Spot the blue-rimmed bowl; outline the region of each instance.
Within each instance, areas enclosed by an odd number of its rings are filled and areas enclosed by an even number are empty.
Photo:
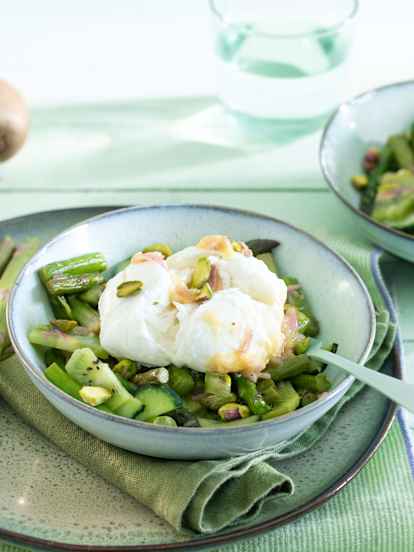
[[[297,276],[304,286],[315,313],[321,322],[323,342],[339,342],[342,355],[359,363],[366,360],[372,345],[375,333],[374,308],[364,283],[348,263],[310,235],[284,222],[254,213],[218,207],[194,205],[168,206],[133,207],[110,212],[88,220],[62,233],[42,248],[25,267],[12,291],[8,307],[8,325],[12,343],[30,378],[43,395],[63,414],[90,433],[117,446],[144,454],[166,458],[194,459],[227,457],[269,447],[297,434],[316,421],[338,402],[353,382],[353,378],[333,367],[328,367],[328,375],[333,384],[332,390],[319,400],[289,415],[244,427],[219,429],[177,428],[163,427],[124,418],[98,411],[70,397],[51,384],[43,375],[44,363],[38,352],[28,341],[27,334],[33,326],[48,322],[53,316],[44,290],[38,279],[37,270],[48,262],[93,251],[102,251],[111,265],[152,242],[157,241],[168,242],[175,251],[196,242],[204,235],[223,233],[245,241],[259,237],[279,240],[281,244],[275,252],[280,272]]]
[[[390,135],[400,133],[409,128],[414,120],[414,81],[407,81],[384,86],[364,93],[342,104],[332,116],[325,127],[320,146],[320,165],[324,176],[328,184],[345,207],[350,211],[361,230],[371,241],[396,255],[414,263],[414,235],[410,235],[375,221],[359,209],[360,194],[351,186],[351,176],[361,173],[361,160],[369,146],[384,144]]]

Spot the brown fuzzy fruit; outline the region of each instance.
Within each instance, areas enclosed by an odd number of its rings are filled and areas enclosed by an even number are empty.
[[[0,162],[6,161],[15,155],[22,147],[27,137],[29,125],[29,116],[27,107],[23,98],[17,90],[4,80],[0,80]]]

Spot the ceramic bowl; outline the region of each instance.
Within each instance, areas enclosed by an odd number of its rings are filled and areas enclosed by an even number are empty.
[[[277,263],[280,272],[297,276],[303,283],[313,309],[321,324],[321,337],[324,342],[339,342],[342,355],[357,362],[364,362],[367,358],[375,335],[375,320],[373,306],[363,281],[346,262],[323,244],[304,232],[276,219],[249,212],[217,207],[193,205],[135,207],[113,211],[88,220],[62,233],[42,248],[24,268],[11,294],[8,309],[8,325],[12,343],[30,378],[42,394],[64,415],[90,433],[119,447],[157,457],[183,459],[202,459],[226,457],[242,454],[272,446],[299,433],[317,420],[338,402],[353,382],[353,378],[332,367],[328,367],[328,375],[333,384],[332,390],[319,400],[289,415],[243,427],[222,429],[172,428],[157,426],[104,413],[87,406],[65,394],[50,383],[43,375],[44,363],[37,350],[29,343],[27,335],[30,328],[48,321],[53,316],[43,288],[38,279],[37,270],[48,262],[93,251],[102,251],[111,265],[154,241],[168,242],[175,251],[196,242],[204,235],[215,233],[226,234],[245,241],[258,237],[278,240],[282,244],[275,250]]]
[[[364,93],[342,104],[332,116],[325,127],[320,146],[320,163],[323,174],[328,184],[346,208],[350,211],[361,230],[371,241],[403,259],[414,262],[414,237],[375,221],[359,209],[359,193],[351,186],[351,176],[361,173],[361,159],[369,146],[384,144],[390,135],[408,129],[414,120],[414,80],[387,85]]]

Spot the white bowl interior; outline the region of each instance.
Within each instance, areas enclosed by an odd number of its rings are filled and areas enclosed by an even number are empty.
[[[53,316],[43,288],[38,279],[37,270],[46,263],[93,251],[101,251],[111,265],[155,241],[168,242],[175,251],[194,243],[203,235],[223,233],[245,241],[259,237],[279,240],[281,244],[275,251],[279,272],[295,276],[302,282],[315,314],[321,322],[321,339],[327,343],[334,341],[339,343],[341,355],[353,360],[365,360],[371,346],[374,333],[374,320],[372,304],[360,279],[343,260],[310,236],[282,222],[250,213],[204,206],[158,206],[122,210],[103,215],[72,228],[59,236],[41,250],[25,268],[18,281],[10,304],[9,323],[13,338],[26,362],[35,373],[42,374],[44,364],[40,354],[28,341],[27,334],[32,327],[49,321]],[[329,366],[329,376],[335,386],[345,378],[344,372]]]

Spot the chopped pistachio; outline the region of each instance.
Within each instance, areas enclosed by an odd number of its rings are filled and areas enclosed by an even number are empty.
[[[159,252],[165,256],[166,258],[172,255],[173,253],[172,249],[165,243],[153,243],[143,249],[143,253],[154,252]]]
[[[243,249],[241,244],[240,243],[236,241],[231,241],[233,249],[236,252],[242,252]]]
[[[191,282],[190,287],[200,289],[207,283],[210,275],[211,269],[211,264],[208,258],[204,256],[202,256],[197,259],[196,265],[194,269]]]
[[[80,389],[79,394],[83,402],[84,402],[92,406],[98,406],[103,403],[109,400],[112,394],[108,389],[98,386],[84,386]]]
[[[143,282],[138,280],[133,280],[131,281],[127,281],[120,284],[117,288],[117,296],[120,297],[126,297],[137,294],[138,293],[142,290],[143,286]]]
[[[211,298],[213,295],[213,291],[208,283],[206,283],[201,289],[197,296],[197,299],[198,301],[211,299]]]
[[[231,392],[232,380],[229,374],[216,373],[210,372],[206,372],[204,379],[204,386],[206,393],[211,393],[221,395]]]
[[[113,371],[121,376],[129,381],[137,372],[137,363],[131,360],[127,359],[123,359],[113,366]]]
[[[78,324],[75,320],[57,319],[51,321],[51,324],[55,327],[64,332],[67,333],[73,330]]]
[[[235,420],[236,419],[245,418],[249,416],[250,412],[249,408],[247,406],[236,403],[228,403],[223,405],[223,406],[219,408],[218,413],[221,419],[225,421]]]
[[[366,188],[368,184],[368,177],[365,175],[354,175],[351,179],[352,185],[358,190],[360,190]]]

